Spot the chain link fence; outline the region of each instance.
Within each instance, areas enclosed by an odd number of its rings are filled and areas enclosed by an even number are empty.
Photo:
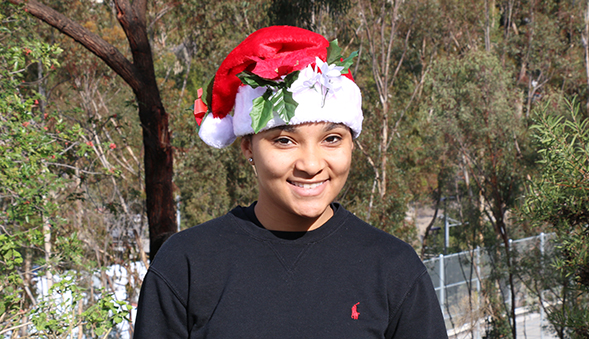
[[[491,283],[499,292],[499,296],[506,306],[506,312],[510,307],[511,293],[508,282],[504,257],[505,253],[504,246],[494,248],[477,248],[473,250],[446,255],[441,254],[436,258],[429,259],[424,261],[434,285],[444,316],[449,334],[468,333],[468,337],[475,339],[481,338],[485,333],[485,305],[482,301],[485,283]],[[517,313],[539,312],[540,316],[539,328],[549,325],[545,319],[539,298],[529,290],[530,270],[534,270],[529,263],[534,263],[535,267],[546,267],[541,261],[552,253],[554,246],[550,239],[554,238],[554,234],[541,234],[537,236],[516,240],[510,240],[510,250],[515,276],[514,284],[515,288]],[[543,333],[537,338],[544,338]]]

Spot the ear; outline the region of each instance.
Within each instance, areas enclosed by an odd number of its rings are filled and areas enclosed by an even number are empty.
[[[252,137],[251,135],[247,135],[241,138],[241,150],[246,159],[251,158],[253,157],[252,144]]]

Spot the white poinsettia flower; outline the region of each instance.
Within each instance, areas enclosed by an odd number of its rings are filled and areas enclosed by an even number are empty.
[[[318,72],[314,71],[312,67],[309,66],[304,69],[299,76],[300,77],[302,81],[301,85],[307,88],[313,88],[318,84],[320,84],[320,75]]]
[[[334,64],[329,65],[327,62],[323,62],[322,60],[317,57],[316,58],[316,64],[319,68],[324,77],[331,78],[333,78],[341,76],[341,71],[345,68],[342,66],[338,66]]]
[[[338,90],[341,86],[341,72],[344,67],[333,64],[330,65],[318,58],[316,58],[316,73],[318,73],[318,79],[321,86],[321,92],[324,100],[327,98],[333,97]]]
[[[320,94],[322,105],[323,105],[326,99],[329,98],[334,97],[341,87],[341,72],[344,68],[342,66],[330,65],[318,58],[316,58],[316,62],[314,67],[309,66],[302,70],[301,70],[297,79],[288,90],[294,94],[301,94],[307,91],[312,91]]]
[[[320,91],[317,85],[324,87],[324,93],[331,89],[335,89],[339,84],[338,80],[341,76],[342,66],[337,66],[334,64],[330,65],[318,58],[316,58],[316,63],[314,68],[309,66],[302,70],[301,70],[297,80],[290,88],[292,92],[313,88]]]
[[[299,93],[307,90],[314,89],[315,86],[320,83],[319,78],[319,74],[315,72],[311,65],[301,70],[296,81],[295,80],[289,89],[290,93]]]

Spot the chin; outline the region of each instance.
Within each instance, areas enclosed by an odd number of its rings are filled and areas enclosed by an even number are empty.
[[[295,209],[294,213],[300,217],[302,217],[308,219],[317,219],[321,217],[326,211],[329,207],[330,204],[327,204],[322,207],[317,207],[317,204],[313,204],[310,206],[301,206]]]

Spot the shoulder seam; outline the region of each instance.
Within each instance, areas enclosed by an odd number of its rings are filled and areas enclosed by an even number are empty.
[[[178,300],[185,308],[187,307],[187,303],[183,299],[177,291],[163,274],[158,271],[154,267],[150,267],[150,271],[153,273],[164,282]]]
[[[403,297],[400,303],[398,304],[396,309],[391,314],[389,317],[389,323],[397,314],[402,307],[401,307],[405,302],[408,296],[416,287],[418,281],[426,274],[427,274],[427,270],[424,266],[423,269],[421,273],[417,275],[403,296]]]

